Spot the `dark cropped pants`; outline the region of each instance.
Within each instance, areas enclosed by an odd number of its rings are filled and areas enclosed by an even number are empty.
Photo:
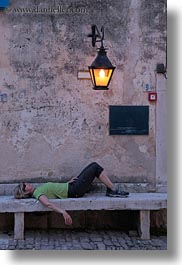
[[[68,197],[72,198],[81,197],[84,195],[89,188],[93,181],[96,176],[98,178],[103,170],[103,169],[98,163],[94,162],[90,164],[79,174],[78,179],[72,183],[69,183],[68,190]]]

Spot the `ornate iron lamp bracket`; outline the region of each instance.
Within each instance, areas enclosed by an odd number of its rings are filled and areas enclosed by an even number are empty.
[[[104,28],[102,25],[101,30],[102,31],[99,31],[96,25],[92,25],[92,33],[87,36],[92,38],[92,46],[95,47],[96,42],[101,42],[101,47],[103,47],[104,33]]]

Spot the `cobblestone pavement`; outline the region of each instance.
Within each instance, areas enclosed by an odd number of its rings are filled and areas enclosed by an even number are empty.
[[[111,230],[105,231],[93,231],[89,230],[85,231],[67,230],[52,230],[48,232],[44,231],[25,231],[25,240],[13,240],[13,233],[6,234],[4,233],[0,233],[0,249],[17,250],[15,249],[22,250],[28,249],[41,250],[167,250],[167,236],[152,236],[150,240],[142,240],[137,236],[135,232],[130,232],[129,237],[126,233],[119,231],[115,231]]]

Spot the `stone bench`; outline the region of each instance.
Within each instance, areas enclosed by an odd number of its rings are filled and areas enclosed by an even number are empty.
[[[125,198],[111,198],[99,193],[87,193],[84,197],[80,198],[54,199],[49,200],[53,202],[58,206],[68,211],[91,210],[136,210],[140,211],[138,228],[141,239],[150,239],[150,210],[156,210],[163,209],[167,208],[167,193],[131,193],[129,197]],[[24,213],[29,212],[41,212],[52,211],[45,207],[38,201],[32,198],[28,199],[16,199],[12,196],[8,195],[3,195],[5,196],[0,196],[0,213],[14,213],[14,239],[24,239]]]

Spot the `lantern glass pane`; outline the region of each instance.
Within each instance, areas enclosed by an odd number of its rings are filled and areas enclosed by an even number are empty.
[[[107,86],[109,82],[113,69],[94,69],[95,81],[95,85],[98,86]]]
[[[95,84],[93,72],[93,69],[89,69],[90,74],[92,83],[93,83],[94,86]]]

